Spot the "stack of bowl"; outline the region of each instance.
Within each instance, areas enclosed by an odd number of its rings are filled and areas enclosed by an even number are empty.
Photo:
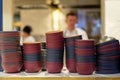
[[[69,72],[74,73],[76,73],[76,66],[75,53],[75,40],[78,39],[82,39],[82,36],[81,35],[77,35],[79,36],[67,37],[65,38],[65,42],[66,56],[66,66],[69,71]]]
[[[119,54],[120,52],[120,43],[119,45]],[[119,57],[119,65],[120,63],[120,55]],[[119,72],[120,70],[120,64],[119,66]]]
[[[94,40],[76,40],[75,42],[75,46],[76,60],[76,68],[78,73],[84,75],[88,75],[92,74],[95,69],[95,60],[94,56],[95,52],[94,44]]]
[[[46,33],[46,45],[47,49],[46,56],[46,68],[49,73],[60,73],[63,67],[63,59],[64,47],[64,43],[63,32],[61,31],[54,31]]]
[[[120,42],[119,44],[119,54],[120,52]],[[120,54],[119,56],[119,65],[120,63]],[[120,70],[120,64],[119,66],[119,72]]]
[[[0,71],[2,71],[2,64],[1,53],[0,56]]]
[[[0,32],[0,50],[2,62],[2,66],[4,71],[8,73],[12,73],[19,72],[23,64],[22,63],[22,58],[19,44],[20,42],[20,33],[18,32]]]
[[[33,42],[31,43],[23,43],[23,50],[24,54],[23,52],[24,62],[24,66],[25,72],[31,73],[38,72],[40,71],[41,67],[41,53],[40,55],[41,51],[41,47],[39,42]]]
[[[96,73],[103,74],[112,74],[120,72],[119,71],[119,55],[120,57],[119,48],[119,41],[115,39],[114,39],[112,40],[111,40],[101,43],[97,45],[96,45],[97,59],[97,66]]]

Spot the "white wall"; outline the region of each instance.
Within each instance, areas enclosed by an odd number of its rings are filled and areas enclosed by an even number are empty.
[[[105,35],[114,37],[120,40],[120,0],[105,0]]]
[[[51,17],[50,10],[46,9],[32,9],[30,10],[21,10],[21,17],[22,27],[26,26],[24,25],[28,25],[32,26],[33,30],[33,34],[40,34],[44,35],[45,33],[46,32],[52,30],[52,22]]]
[[[51,10],[47,9],[29,9],[27,10],[23,10],[19,11],[21,12],[21,18],[22,28],[26,25],[31,25],[33,29],[33,35],[36,34],[34,35],[38,34],[45,35],[46,32],[53,30],[55,30],[53,24],[52,14]],[[71,10],[69,9],[66,9],[62,10],[59,14],[59,18],[58,22],[59,20],[58,25],[59,29],[57,30],[64,30],[66,26],[65,19],[65,15]]]
[[[13,10],[12,0],[3,0],[3,31],[11,31],[13,27],[12,28],[13,17],[13,13],[12,8]]]

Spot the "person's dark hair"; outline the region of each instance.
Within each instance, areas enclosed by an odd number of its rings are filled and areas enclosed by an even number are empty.
[[[66,18],[68,18],[68,16],[73,16],[77,17],[76,13],[72,12],[70,12],[66,14]]]
[[[32,31],[32,30],[31,26],[28,25],[23,28],[23,32],[25,32],[29,34],[30,35]]]

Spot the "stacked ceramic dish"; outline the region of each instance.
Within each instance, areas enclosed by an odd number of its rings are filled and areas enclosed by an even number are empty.
[[[82,39],[81,35],[77,35],[79,36],[67,37],[65,38],[65,42],[66,56],[66,66],[69,71],[69,72],[74,73],[76,72],[76,65],[75,52],[75,40],[80,39]]]
[[[20,42],[20,33],[18,32],[0,32],[0,50],[2,62],[2,66],[4,71],[8,73],[10,73],[19,72],[23,64],[22,63],[22,58],[19,44]]]
[[[60,73],[63,67],[63,59],[64,47],[64,43],[63,32],[61,31],[54,31],[46,33],[46,45],[47,49],[46,54],[46,68],[49,73]]]
[[[31,43],[24,43],[23,45],[23,49],[24,55],[23,53],[24,61],[24,66],[25,72],[31,73],[38,72],[40,71],[41,67],[41,46],[39,42],[33,42]]]
[[[78,73],[84,75],[88,75],[92,74],[95,69],[95,62],[94,53],[95,55],[94,41],[92,40],[76,40],[75,42],[75,46],[76,60],[76,68]]]
[[[0,71],[2,71],[2,64],[1,53],[0,56]]]
[[[119,71],[119,58],[120,54],[119,49],[119,41],[115,39],[114,39],[112,40],[111,40],[101,43],[97,45],[96,45],[97,59],[97,66],[96,73],[103,74],[112,74],[120,72]]]

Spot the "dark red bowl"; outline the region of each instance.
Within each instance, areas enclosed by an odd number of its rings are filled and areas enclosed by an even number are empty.
[[[58,35],[63,35],[63,31],[50,31],[46,33],[47,36]]]
[[[118,42],[114,42],[114,43],[103,46],[102,47],[98,46],[97,47],[97,48],[101,48],[102,49],[111,47],[116,45],[117,47],[119,43]]]
[[[21,64],[12,65],[2,64],[3,70],[7,73],[16,73],[20,72],[21,69],[23,65]]]
[[[39,49],[42,47],[40,46],[23,46],[24,49],[37,49],[35,48]]]
[[[72,73],[76,73],[76,63],[75,59],[66,59],[66,66],[69,72]]]
[[[51,48],[58,49],[63,48],[63,46],[50,46],[46,45],[47,48]]]
[[[64,41],[64,39],[61,35],[61,37],[48,37],[50,38],[46,37],[46,41]]]
[[[50,36],[46,36],[46,40],[56,40],[61,39],[59,40],[64,39],[63,36],[64,35],[62,35],[54,35]]]
[[[46,61],[46,68],[49,73],[60,73],[63,67],[63,62],[50,62]]]
[[[93,49],[75,49],[75,53],[78,54],[82,54],[86,55],[95,54],[95,50]]]
[[[59,44],[64,44],[64,41],[47,41],[46,44],[52,44],[50,45],[55,44],[61,45]]]
[[[24,61],[24,66],[25,72],[30,73],[32,73],[39,72],[41,68],[41,62],[39,61]]]
[[[6,58],[2,57],[2,62],[17,62],[22,61],[22,57],[10,58]]]
[[[4,36],[2,37],[7,36],[19,36],[20,34],[20,32],[0,32],[0,36]]]
[[[41,52],[39,51],[28,51],[30,52],[26,51],[26,53],[24,50],[23,55],[26,54],[41,54]]]
[[[19,45],[19,42],[13,42],[9,41],[11,42],[7,41],[0,41],[0,45],[4,47],[4,46],[11,45]]]
[[[75,42],[73,41],[69,41],[71,42],[65,42],[65,45],[70,45],[71,44],[75,45]]]
[[[75,44],[78,45],[83,46],[81,45],[86,46],[84,45],[89,46],[87,45],[91,46],[94,46],[94,40],[75,40]]]
[[[54,44],[56,45],[51,44],[53,45],[46,45],[47,48],[54,47],[59,48],[63,48],[65,46],[63,44],[59,45]]]
[[[76,68],[78,73],[82,75],[89,75],[93,74],[93,73],[95,69],[95,63],[76,63]]]
[[[40,43],[36,43],[34,44],[24,44],[23,48],[24,47],[29,47],[27,48],[32,47],[40,47]]]
[[[109,48],[107,49],[97,49],[97,52],[109,52],[115,50],[119,50],[119,48]]]
[[[29,50],[33,51],[37,50],[41,50],[41,48],[40,47],[32,48],[34,47],[28,48],[23,47],[23,51],[24,50],[28,51],[26,50],[30,51]]]
[[[40,51],[42,49],[38,48],[23,48],[24,51]]]
[[[62,42],[59,42],[55,43],[46,43],[46,45],[50,45],[57,46],[63,46],[65,44]]]
[[[18,52],[11,52],[3,54],[1,54],[1,57],[4,57],[9,58],[7,57],[11,58],[10,57],[12,58],[17,56],[21,56],[21,54],[22,56],[21,51],[16,51]]]

